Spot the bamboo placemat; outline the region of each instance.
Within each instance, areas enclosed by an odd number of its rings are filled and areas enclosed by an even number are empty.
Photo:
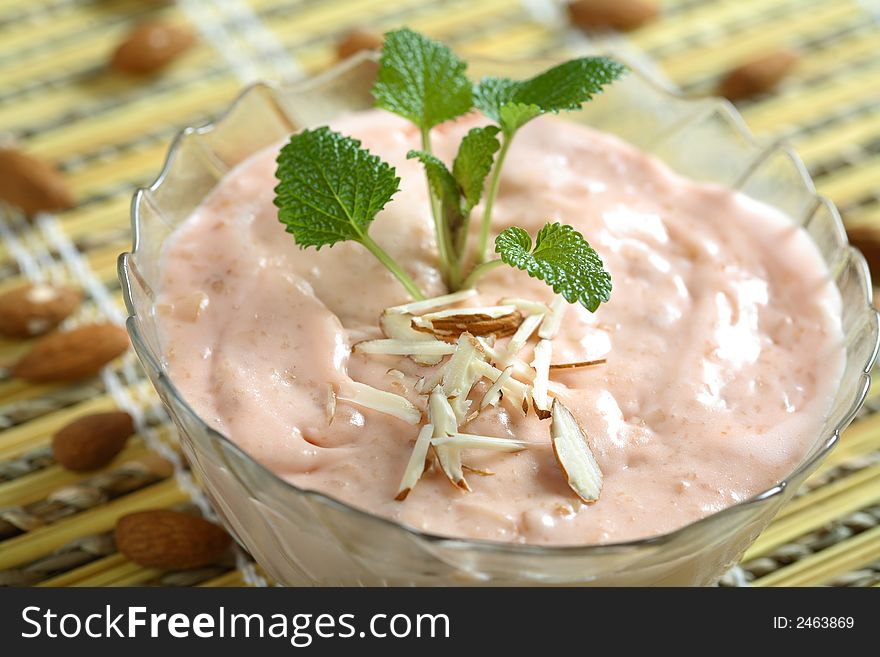
[[[21,148],[60,166],[78,201],[74,209],[27,223],[10,208],[0,209],[0,293],[30,279],[73,280],[88,297],[72,324],[103,316],[119,323],[124,315],[115,268],[116,255],[130,247],[129,205],[133,187],[149,183],[159,170],[171,138],[182,126],[201,124],[223,110],[246,81],[258,78],[295,79],[320,71],[333,62],[336,39],[354,26],[383,30],[405,24],[448,42],[465,55],[559,56],[584,49],[591,39],[641,60],[691,95],[711,93],[724,71],[768,49],[793,46],[804,55],[795,73],[778,92],[739,106],[751,128],[761,136],[788,139],[802,155],[822,192],[836,202],[849,226],[880,225],[880,4],[875,0],[665,0],[660,18],[624,36],[588,35],[569,26],[559,5],[552,0],[395,0],[181,0],[175,5],[137,0],[0,0],[0,137],[15,139]],[[131,353],[96,378],[73,385],[31,385],[0,377],[0,585],[263,585],[267,582],[247,556],[203,570],[170,573],[137,567],[116,552],[110,533],[117,517],[138,509],[170,507],[211,511],[176,453],[174,432]],[[748,552],[743,563],[723,579],[721,584],[875,586],[880,582],[880,412],[880,394],[875,393],[830,458]],[[102,471],[80,476],[55,465],[48,444],[53,432],[78,415],[117,407],[133,413],[139,433],[119,457]],[[105,64],[118,41],[133,25],[150,18],[197,26],[201,42],[161,75],[137,81],[108,71]],[[27,349],[27,343],[0,340],[0,365],[12,362]]]

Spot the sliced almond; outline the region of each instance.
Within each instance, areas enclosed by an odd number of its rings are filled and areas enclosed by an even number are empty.
[[[403,341],[412,342],[437,341],[435,337],[427,333],[415,330],[411,327],[412,316],[386,310],[380,316],[379,324],[386,338]],[[409,357],[421,365],[436,365],[442,360],[442,356],[413,355]]]
[[[439,466],[452,485],[461,490],[469,493],[471,489],[464,477],[463,470],[463,465],[461,459],[461,449],[447,445],[445,446],[433,447]]]
[[[568,307],[566,300],[561,295],[557,295],[551,305],[550,312],[545,318],[538,332],[540,338],[549,340],[555,338],[561,325],[562,320]]]
[[[353,350],[359,353],[428,357],[451,355],[455,350],[455,346],[438,340],[418,341],[391,339],[377,339],[358,342],[353,346]]]
[[[457,340],[455,352],[445,367],[442,379],[442,386],[445,393],[451,400],[450,404],[454,411],[459,424],[463,424],[466,420],[471,403],[468,397],[473,387],[481,375],[476,370],[474,364],[479,361],[484,361],[482,350],[473,336],[464,332]]]
[[[489,344],[484,337],[478,337],[477,340],[484,352],[493,363],[498,367],[502,367],[513,366],[513,372],[516,377],[529,381],[535,380],[535,371],[524,361],[516,357],[511,356],[501,349]]]
[[[489,335],[503,337],[514,334],[522,321],[522,315],[512,306],[489,306],[481,307],[446,310],[427,314],[413,318],[412,326],[416,330],[430,332],[439,337],[455,337],[464,332],[482,336]]]
[[[443,389],[448,397],[467,396],[479,376],[474,370],[475,361],[484,359],[481,348],[474,337],[467,333],[463,333],[458,339],[455,346],[455,350],[444,370],[442,381]]]
[[[337,393],[337,399],[345,401],[392,416],[414,425],[419,423],[421,419],[421,412],[406,398],[356,381],[352,381],[346,385],[345,394]]]
[[[436,386],[429,397],[428,408],[428,420],[434,426],[433,438],[443,438],[457,432],[457,419],[444,391],[441,386]],[[470,491],[469,486],[465,480],[462,468],[460,449],[448,445],[433,448],[441,469],[453,485],[461,490]]]
[[[533,314],[526,317],[511,338],[507,346],[507,353],[511,356],[516,356],[530,338],[534,332],[542,322],[545,316],[544,314]]]
[[[440,384],[448,364],[437,368],[432,372],[420,378],[416,384],[415,389],[419,394],[429,394],[434,388]]]
[[[602,488],[603,476],[590,447],[585,433],[570,411],[556,398],[552,407],[551,441],[555,457],[570,487],[583,502],[592,503],[598,499]]]
[[[604,358],[600,359],[587,361],[581,361],[562,363],[551,363],[549,367],[551,371],[555,370],[572,369],[587,367],[603,364],[608,361]]]
[[[462,469],[480,476],[494,476],[496,473],[490,470],[477,468],[463,464]]]
[[[506,297],[499,300],[499,305],[512,305],[526,315],[535,314],[543,314],[545,315],[549,313],[549,307],[543,302],[514,297]]]
[[[415,319],[430,322],[459,321],[459,317],[463,321],[469,321],[475,318],[482,320],[497,319],[515,313],[517,309],[513,306],[507,305],[502,305],[498,306],[490,306],[450,309],[423,314]]]
[[[507,452],[517,452],[525,450],[528,445],[525,441],[463,433],[456,433],[450,436],[432,439],[431,443],[435,448],[440,447],[449,446],[461,449],[483,449]]]
[[[506,380],[502,386],[502,390],[503,398],[513,407],[526,414],[530,397],[529,386],[511,377]],[[476,361],[474,366],[480,376],[487,378],[492,381],[496,381],[501,376],[502,371],[490,364],[484,361]]]
[[[403,314],[417,315],[431,311],[438,308],[446,307],[477,296],[477,289],[470,288],[453,293],[387,308],[385,312]]]
[[[535,411],[542,420],[550,417],[550,401],[548,392],[549,376],[549,368],[552,355],[552,344],[551,340],[541,339],[534,349],[534,358],[531,364],[537,373],[532,388],[532,398]]]
[[[488,406],[496,406],[501,399],[503,386],[512,375],[513,371],[513,366],[508,366],[495,380],[483,397],[480,403],[480,410],[484,409]]]
[[[399,501],[403,501],[418,481],[424,472],[426,466],[429,449],[434,430],[433,424],[424,424],[418,435],[405,470],[395,499]]]

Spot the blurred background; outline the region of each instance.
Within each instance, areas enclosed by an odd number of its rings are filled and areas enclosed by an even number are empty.
[[[129,207],[134,187],[150,184],[160,169],[171,139],[182,127],[203,124],[220,114],[246,83],[259,79],[294,80],[311,76],[356,51],[380,46],[382,32],[404,24],[448,43],[464,56],[565,58],[598,47],[637,62],[659,80],[693,96],[724,95],[737,105],[751,129],[764,140],[787,140],[800,153],[820,192],[837,203],[853,241],[880,272],[880,0],[579,0],[395,0],[0,0],[0,366],[5,368],[0,385],[0,585],[266,585],[265,577],[247,556],[229,547],[202,564],[138,563],[117,552],[112,532],[118,518],[136,511],[171,508],[193,517],[212,513],[177,452],[173,431],[132,354],[114,333],[85,332],[61,345],[34,353],[37,335],[55,328],[123,323],[124,313],[116,273],[116,256],[130,247]],[[880,586],[880,413],[878,389],[833,454],[721,584],[725,586]],[[73,436],[105,436],[103,453],[62,452]],[[89,362],[70,365],[64,353],[87,354]],[[22,373],[27,358],[40,375]]]

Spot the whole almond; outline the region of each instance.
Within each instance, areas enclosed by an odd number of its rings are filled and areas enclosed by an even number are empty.
[[[116,455],[123,449],[128,439],[134,432],[133,419],[128,413],[121,411],[114,411],[87,415],[74,420],[55,433],[52,441],[53,453],[56,461],[65,468],[72,471],[86,471],[98,469],[111,462]]]
[[[765,54],[745,62],[732,70],[722,79],[719,85],[719,94],[731,100],[739,100],[773,90],[794,68],[799,60],[799,54],[789,50],[780,50]]]
[[[111,68],[120,72],[136,74],[148,74],[158,71],[168,65],[192,46],[195,42],[195,37],[192,31],[183,27],[157,22],[150,22],[139,25],[132,30],[114,52],[110,64]]]
[[[13,376],[33,383],[43,383],[76,380],[97,374],[106,364],[126,351],[129,345],[128,335],[123,328],[109,324],[93,324],[80,327],[69,331],[54,333],[40,339],[27,354],[13,366],[11,371]]]
[[[118,550],[130,560],[142,566],[167,570],[181,570],[201,567],[217,562],[231,545],[231,538],[222,528],[202,518],[179,512],[161,509],[144,511],[124,516],[117,521],[115,529],[115,539]]]
[[[383,35],[375,31],[361,28],[356,28],[345,34],[338,42],[336,48],[336,52],[338,60],[343,60],[361,51],[368,50],[378,50],[382,48],[384,39]]]
[[[659,13],[659,8],[655,0],[577,0],[568,4],[568,12],[571,22],[580,27],[590,29],[613,29],[623,31],[629,31],[637,28],[654,19]]]
[[[40,283],[21,286],[0,295],[0,335],[17,338],[28,338],[43,334],[56,327],[77,308],[82,299],[82,294],[77,290],[64,286],[54,286]]]
[[[64,179],[57,169],[42,161],[18,150],[10,148],[0,148],[0,200],[7,202],[20,208],[29,216],[42,211],[57,211],[71,208],[75,203],[73,195]]]
[[[880,279],[880,229],[867,225],[847,227],[846,231],[851,245],[858,249],[864,256],[869,268],[872,277],[875,281]]]

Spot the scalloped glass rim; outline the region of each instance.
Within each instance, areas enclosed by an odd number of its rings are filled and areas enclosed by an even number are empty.
[[[839,213],[830,201],[818,195],[807,171],[799,157],[784,142],[764,146],[754,137],[737,111],[729,102],[719,99],[690,100],[652,77],[637,64],[626,62],[641,81],[672,102],[685,103],[697,110],[670,127],[662,141],[684,133],[706,116],[719,114],[734,127],[739,138],[748,148],[760,150],[749,166],[731,181],[730,186],[739,189],[747,183],[761,166],[773,157],[781,155],[793,165],[805,196],[811,199],[811,208],[806,209],[806,225],[822,207],[829,213],[838,261],[830,266],[835,277],[846,260],[852,265],[859,284],[864,288],[864,316],[860,328],[867,328],[873,347],[861,368],[852,403],[824,441],[813,447],[807,458],[781,482],[758,494],[668,533],[641,539],[596,545],[545,546],[453,537],[432,534],[349,505],[321,492],[300,488],[282,479],[251,457],[226,436],[212,428],[199,417],[173,383],[161,363],[161,358],[151,350],[142,334],[132,292],[133,279],[148,288],[131,260],[141,249],[141,216],[144,205],[149,202],[147,194],[160,190],[171,174],[184,140],[201,138],[223,127],[252,95],[265,92],[292,128],[293,122],[286,113],[282,96],[310,91],[376,57],[373,53],[361,53],[308,80],[284,86],[261,81],[246,87],[216,121],[199,127],[187,127],[178,134],[171,145],[161,172],[151,186],[136,190],[131,207],[133,250],[119,255],[118,270],[124,298],[129,314],[126,324],[139,358],[156,374],[157,385],[202,424],[200,428],[215,439],[224,443],[224,447],[257,469],[283,488],[317,502],[408,533],[419,539],[439,545],[520,555],[595,555],[668,543],[701,526],[782,494],[790,482],[813,470],[836,444],[843,429],[850,423],[866,397],[870,383],[869,373],[877,357],[880,338],[877,313],[872,304],[872,291],[867,265],[861,253],[849,246]],[[491,59],[473,58],[470,65],[493,64]],[[529,66],[556,62],[527,59]]]

